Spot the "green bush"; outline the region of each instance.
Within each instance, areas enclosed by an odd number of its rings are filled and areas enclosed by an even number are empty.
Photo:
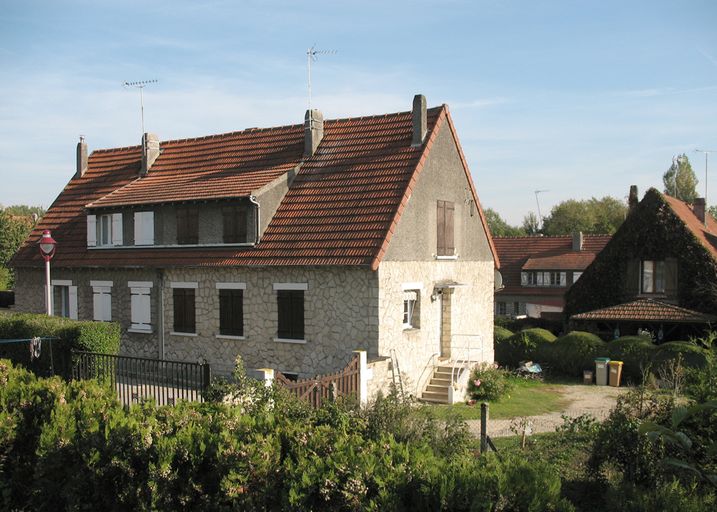
[[[685,341],[675,341],[662,344],[656,347],[652,360],[654,368],[658,368],[667,362],[676,359],[680,354],[682,357],[682,364],[687,367],[700,369],[706,366],[711,353],[704,348],[693,343]]]
[[[28,344],[0,344],[0,357],[5,357],[30,368],[40,375],[50,375],[50,363],[54,365],[55,372],[67,376],[71,365],[70,350],[76,350],[115,354],[119,354],[120,340],[120,329],[119,324],[111,322],[78,321],[65,318],[34,314],[19,313],[8,315],[0,315],[0,339],[27,339],[35,337],[53,337],[58,339],[43,342],[41,358],[30,365]],[[48,357],[51,349],[53,358]]]
[[[540,345],[553,342],[557,339],[551,332],[540,328],[533,328],[518,332],[506,339],[495,343],[495,359],[500,365],[515,368],[522,361],[535,359]]]
[[[622,361],[624,363],[622,369],[622,380],[637,384],[642,382],[643,372],[651,366],[653,357],[655,350],[655,346],[649,338],[637,336],[626,336],[607,342],[607,356],[612,360]]]
[[[489,363],[482,363],[472,371],[468,385],[468,392],[472,399],[479,400],[495,401],[501,398],[511,390],[512,385],[505,371]]]
[[[499,325],[494,325],[494,339],[496,343],[504,340],[508,338],[514,334],[514,333],[506,328]]]
[[[584,370],[595,370],[594,358],[604,356],[607,352],[607,346],[599,337],[591,333],[578,331],[573,331],[559,338],[552,343],[543,345],[539,350],[538,360],[545,365],[550,374],[556,374],[568,377],[581,377]]]

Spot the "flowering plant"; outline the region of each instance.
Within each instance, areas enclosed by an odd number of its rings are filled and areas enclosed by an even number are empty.
[[[501,369],[494,363],[480,363],[473,371],[467,388],[472,400],[484,400],[493,401],[497,400],[510,391],[512,386],[507,373]]]

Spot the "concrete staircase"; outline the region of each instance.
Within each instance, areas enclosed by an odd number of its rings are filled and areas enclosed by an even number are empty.
[[[434,372],[421,396],[421,400],[427,402],[445,404],[449,404],[448,396],[448,392],[451,385],[452,367],[448,366],[435,366]]]

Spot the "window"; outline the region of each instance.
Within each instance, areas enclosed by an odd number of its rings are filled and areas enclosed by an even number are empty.
[[[660,261],[647,260],[642,261],[641,286],[642,293],[665,293],[665,285],[666,281],[665,276],[665,261]]]
[[[419,328],[419,296],[419,292],[415,290],[405,290],[403,293],[403,328],[408,329]]]
[[[551,287],[566,286],[567,282],[567,272],[547,271],[525,271],[521,273],[521,286]]]
[[[219,288],[220,316],[220,334],[231,336],[243,336],[243,289],[237,288],[227,288]],[[221,286],[218,282],[217,287]]]
[[[77,286],[73,286],[71,280],[54,280],[51,282],[52,292],[52,307],[53,315],[74,319],[78,319],[78,305]]]
[[[496,314],[499,315],[506,316],[507,312],[506,302],[500,301],[496,303]]]
[[[93,290],[93,319],[96,321],[103,321],[107,322],[111,321],[111,297],[112,281],[90,281],[90,284]]]
[[[176,213],[177,244],[198,244],[198,208],[194,206],[190,207],[183,207],[177,208]]]
[[[582,273],[583,272],[573,272],[573,283],[577,282],[577,280],[581,277]]]
[[[153,285],[152,281],[147,282],[141,281],[130,281],[128,285],[130,289],[131,304],[131,325],[129,330],[132,332],[143,332],[147,333],[151,332],[151,289]]]
[[[195,293],[196,283],[170,283],[173,290],[173,308],[174,318],[173,331],[176,333],[196,333]]]
[[[87,246],[92,247],[96,246],[100,247],[117,246],[123,244],[123,226],[122,213],[114,213],[116,214],[87,215]]]
[[[222,208],[223,220],[223,243],[245,243],[247,240],[247,208],[240,206],[230,206]]]
[[[308,288],[307,283],[276,283],[272,286],[277,293],[278,326],[276,341],[289,341],[294,340],[303,342],[305,338],[304,303],[305,292]]]
[[[135,245],[154,245],[154,212],[150,211],[145,212],[134,212],[134,241]]]
[[[454,256],[455,252],[454,243],[454,202],[438,200],[437,203],[437,256]]]

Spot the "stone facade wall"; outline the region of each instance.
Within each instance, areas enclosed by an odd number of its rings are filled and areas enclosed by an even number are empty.
[[[423,382],[430,372],[427,368],[433,354],[438,354],[447,359],[470,359],[476,361],[493,361],[493,262],[440,261],[436,262],[384,262],[379,267],[379,323],[381,327],[379,335],[379,355],[388,357],[394,349],[406,392],[417,395],[421,393]],[[404,283],[420,283],[420,328],[404,329],[403,322]],[[460,284],[449,291],[444,289],[442,293],[451,293],[450,304],[450,314],[443,315],[436,283],[454,282]],[[449,352],[441,343],[441,326],[443,322],[448,322],[451,334]]]

